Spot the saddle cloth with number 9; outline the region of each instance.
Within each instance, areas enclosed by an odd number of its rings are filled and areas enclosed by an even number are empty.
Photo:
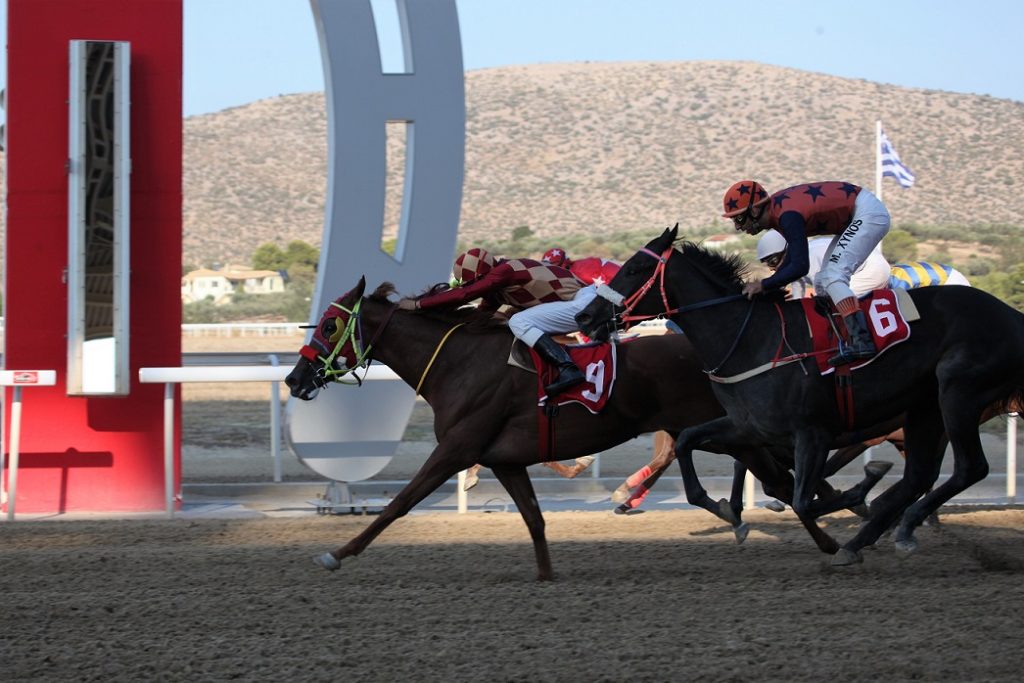
[[[874,290],[859,301],[860,308],[864,313],[878,349],[878,355],[850,365],[851,371],[867,365],[889,348],[908,339],[910,335],[910,327],[901,309],[900,298],[893,289]],[[816,309],[813,299],[805,298],[801,300],[812,338],[813,348],[820,373],[825,376],[836,369],[828,364],[828,359],[837,348],[837,340],[834,332],[826,317]],[[837,325],[844,325],[836,314]]]
[[[581,404],[594,415],[601,412],[611,394],[615,380],[616,368],[616,359],[615,344],[604,343],[565,347],[574,361],[584,374],[585,381],[555,397],[559,406],[574,402]],[[530,354],[537,370],[538,382],[538,405],[543,406],[547,404],[548,398],[544,390],[545,383],[552,381],[547,378],[546,365],[531,347]]]

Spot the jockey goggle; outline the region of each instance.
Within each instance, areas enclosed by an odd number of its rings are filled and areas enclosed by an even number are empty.
[[[777,269],[782,262],[785,256],[785,251],[774,254],[771,254],[760,260],[764,265],[773,270]]]
[[[316,372],[323,385],[329,382],[337,382],[345,384],[361,384],[361,380],[357,375],[351,374],[355,381],[344,381],[344,377],[360,368],[366,368],[370,361],[369,354],[370,348],[362,348],[361,316],[359,312],[362,300],[360,298],[350,310],[337,301],[331,303],[311,337],[310,344],[302,347],[300,354],[312,363],[321,363]],[[346,346],[351,349],[351,353],[344,354]],[[348,314],[347,320],[343,318],[342,313]],[[345,325],[339,325],[339,320]]]

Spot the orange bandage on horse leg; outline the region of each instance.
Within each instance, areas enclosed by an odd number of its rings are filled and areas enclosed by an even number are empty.
[[[651,475],[652,471],[649,465],[646,465],[626,479],[626,483],[629,488],[633,488],[645,480]]]

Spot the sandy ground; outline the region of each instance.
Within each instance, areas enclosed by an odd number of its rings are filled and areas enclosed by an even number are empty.
[[[398,521],[365,553],[331,574],[313,565],[310,556],[343,543],[373,519],[361,516],[313,516],[291,519],[40,522],[0,526],[0,580],[4,621],[0,645],[3,680],[35,680],[544,681],[706,680],[720,681],[1019,681],[1024,663],[1019,634],[1024,595],[1024,510],[951,510],[940,527],[920,530],[921,550],[907,560],[898,559],[889,540],[867,552],[865,564],[847,570],[831,570],[789,514],[751,513],[755,529],[744,546],[735,546],[730,533],[701,511],[671,511],[626,517],[594,512],[565,512],[546,515],[557,581],[539,585],[525,526],[515,514],[413,515]],[[830,529],[843,539],[856,530],[851,516],[830,518]]]
[[[539,584],[527,529],[517,513],[413,514],[394,523],[365,553],[331,574],[312,564],[311,556],[339,546],[366,527],[375,517],[304,514],[236,519],[82,519],[0,524],[0,680],[184,681],[619,681],[632,680],[795,681],[1017,681],[1024,677],[1024,653],[1018,644],[1024,599],[1024,508],[946,506],[940,526],[921,528],[919,553],[901,560],[887,538],[865,553],[865,564],[835,571],[789,512],[748,511],[750,538],[738,547],[730,530],[703,511],[675,509],[622,517],[606,512],[546,512],[556,582]],[[184,481],[270,481],[266,388],[236,391],[193,385],[184,387]],[[432,448],[429,407],[419,404],[398,454],[377,478],[408,479]],[[650,438],[642,437],[604,454],[601,474],[623,477],[650,458]],[[825,519],[830,532],[843,541],[856,533],[856,519],[845,514]],[[994,472],[1003,458],[1004,437],[998,424],[985,435]],[[732,464],[710,454],[696,463],[702,475],[728,475]],[[308,481],[319,478],[289,454],[285,462],[286,480]],[[895,452],[880,450],[879,457],[898,460]],[[551,476],[536,466],[533,476]]]

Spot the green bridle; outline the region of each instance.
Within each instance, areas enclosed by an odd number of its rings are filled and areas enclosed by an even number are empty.
[[[367,369],[370,362],[370,353],[372,345],[362,348],[361,335],[361,323],[360,310],[362,302],[361,297],[355,303],[351,310],[334,301],[330,305],[339,309],[349,316],[344,328],[336,331],[327,341],[335,342],[334,348],[328,356],[317,356],[323,365],[317,372],[325,381],[329,381],[352,385],[357,384],[361,385],[362,379],[353,373],[359,368]],[[343,358],[342,363],[343,367],[339,370],[334,369],[334,363],[345,344],[351,340],[353,352],[355,356],[355,365],[351,368],[347,366],[347,360]],[[351,373],[355,381],[346,381],[342,378]]]

